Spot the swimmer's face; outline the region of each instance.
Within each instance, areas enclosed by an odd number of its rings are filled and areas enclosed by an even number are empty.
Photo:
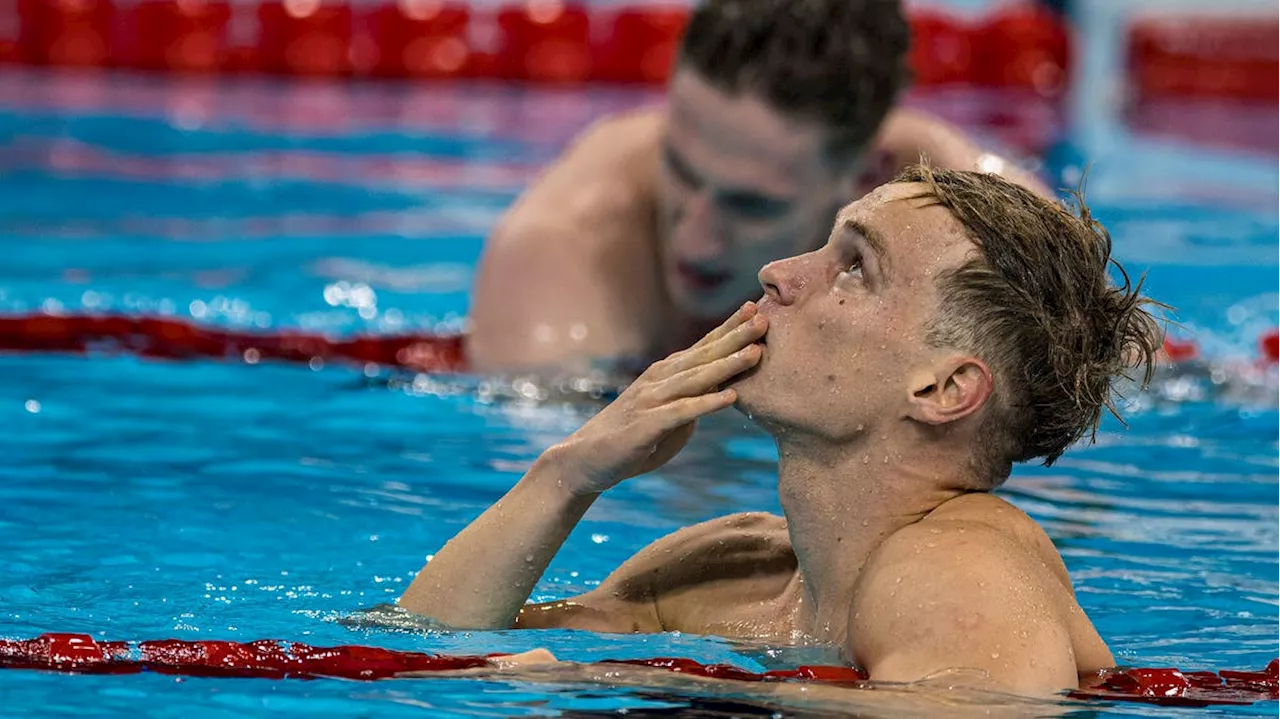
[[[907,415],[922,374],[953,353],[926,344],[925,331],[938,309],[937,277],[962,263],[977,248],[950,213],[926,198],[916,199],[923,185],[887,184],[840,211],[827,243],[820,249],[766,265],[758,274],[765,293],[759,311],[770,319],[762,359],[757,369],[734,384],[739,394],[739,407],[773,430],[802,430],[842,442],[884,428]]]
[[[662,145],[659,202],[665,284],[677,306],[692,317],[721,319],[758,291],[756,275],[760,267],[769,262],[813,249],[823,243],[836,210],[852,196],[855,168],[834,163],[824,146],[822,131],[814,124],[787,116],[753,95],[729,95],[707,83],[693,70],[679,70],[673,78]]]

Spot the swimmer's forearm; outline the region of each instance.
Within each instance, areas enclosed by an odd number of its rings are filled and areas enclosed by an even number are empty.
[[[404,608],[458,629],[486,629],[509,628],[555,554],[598,495],[572,491],[579,480],[572,457],[559,448],[553,448],[539,458],[530,470],[507,494],[451,540],[424,566],[398,602]]]

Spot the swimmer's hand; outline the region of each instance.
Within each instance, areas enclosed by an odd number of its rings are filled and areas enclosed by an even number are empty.
[[[626,479],[656,469],[674,457],[689,440],[700,417],[731,406],[738,398],[734,389],[719,389],[724,383],[758,364],[763,350],[756,343],[767,331],[767,320],[750,301],[693,346],[654,363],[612,402],[562,443],[548,451],[558,459],[571,461],[581,484],[568,489],[579,495],[598,494]]]
[[[506,671],[532,667],[541,667],[562,663],[546,648],[537,648],[532,650],[520,653],[493,657],[488,660],[488,667],[496,669]]]

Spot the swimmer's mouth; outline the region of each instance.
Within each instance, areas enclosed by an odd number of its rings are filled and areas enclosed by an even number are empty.
[[[689,287],[698,291],[707,291],[715,289],[730,279],[729,273],[723,272],[710,272],[699,269],[686,263],[677,263],[677,271],[682,281]]]

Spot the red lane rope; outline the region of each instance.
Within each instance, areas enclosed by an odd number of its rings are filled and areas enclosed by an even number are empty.
[[[294,679],[341,678],[356,680],[387,679],[410,672],[450,671],[485,667],[490,659],[504,654],[450,656],[391,650],[367,646],[314,647],[306,644],[267,640],[249,642],[165,640],[140,642],[98,641],[87,634],[48,633],[32,639],[0,640],[0,668],[54,671],[84,674],[134,674],[149,672],[183,676]],[[1279,658],[1260,671],[1185,672],[1169,668],[1114,669],[1101,672],[1093,683],[1070,694],[1075,699],[1137,701],[1168,705],[1201,706],[1220,704],[1249,704],[1277,699]],[[744,682],[796,681],[855,686],[867,680],[865,672],[840,666],[802,666],[795,669],[752,672],[725,664],[705,664],[686,658],[652,658],[603,662],[661,669],[689,675]]]
[[[339,341],[318,334],[293,331],[256,332],[201,326],[187,320],[171,317],[132,317],[113,315],[62,315],[28,314],[0,316],[0,352],[60,352],[119,351],[155,358],[180,359],[203,357],[240,360],[250,363],[271,360],[305,363],[339,361],[412,369],[427,372],[465,372],[464,336],[421,334],[388,336],[367,335]],[[1166,338],[1162,350],[1174,363],[1198,359],[1200,347],[1192,340]],[[1273,365],[1278,361],[1277,330],[1271,329],[1258,338],[1259,363]]]
[[[255,363],[264,359],[305,363],[341,361],[435,372],[456,372],[465,370],[462,335],[361,336],[344,340],[333,340],[317,334],[290,331],[254,332],[202,326],[177,318],[34,314],[0,318],[0,351],[29,352],[59,352],[120,351],[155,358],[180,359],[202,357],[232,359]]]
[[[370,78],[483,78],[564,83],[602,82],[656,84],[668,79],[693,4],[631,0],[601,4],[588,0],[557,2],[439,0],[422,4],[389,0],[332,0],[304,4],[289,0],[59,0],[0,2],[0,61],[45,66],[108,67],[179,73],[269,74]],[[1019,2],[976,17],[933,10],[908,12],[916,39],[911,59],[919,85],[963,83],[1028,89],[1050,98],[1061,95],[1072,59],[1068,28],[1062,16],[1032,2]]]

